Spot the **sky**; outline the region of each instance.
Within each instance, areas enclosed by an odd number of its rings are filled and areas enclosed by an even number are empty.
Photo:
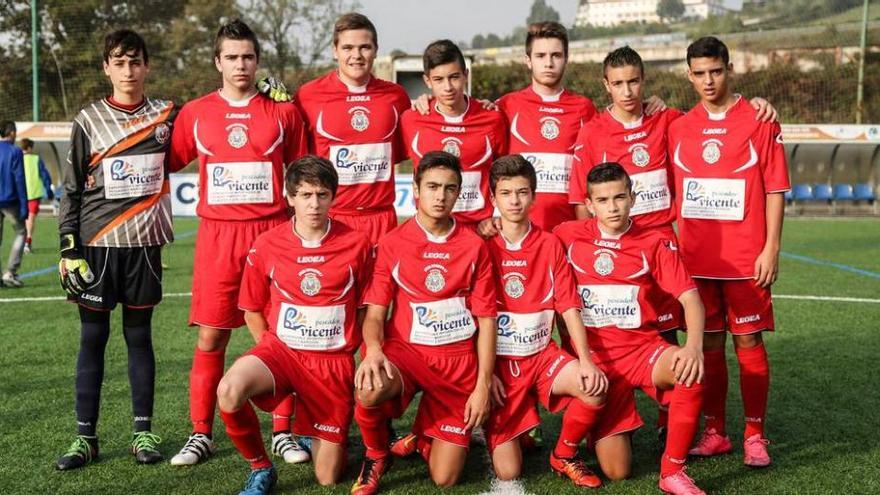
[[[358,0],[362,7],[358,11],[368,16],[377,27],[380,54],[385,55],[398,48],[412,54],[421,53],[427,44],[438,39],[447,38],[457,42],[464,41],[470,42],[474,35],[493,33],[506,36],[516,26],[525,24],[533,0]],[[548,4],[559,12],[563,24],[569,27],[573,23],[579,0],[547,0]]]

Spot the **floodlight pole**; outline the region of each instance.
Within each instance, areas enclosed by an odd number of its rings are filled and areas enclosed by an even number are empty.
[[[32,59],[32,118],[34,122],[39,121],[39,95],[39,72],[38,68],[39,64],[39,24],[37,0],[31,0],[31,12],[32,20],[31,25]]]
[[[857,99],[856,104],[856,124],[861,124],[864,108],[863,96],[864,90],[864,71],[866,51],[866,44],[868,17],[869,0],[864,0],[860,47],[860,53],[858,73]]]

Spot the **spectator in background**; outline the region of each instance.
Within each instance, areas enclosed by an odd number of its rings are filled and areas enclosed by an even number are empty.
[[[26,238],[24,248],[24,253],[32,253],[32,239],[35,226],[35,220],[39,210],[40,203],[43,198],[54,199],[54,192],[51,178],[41,157],[34,152],[34,141],[25,138],[20,141],[20,146],[23,152],[23,159],[24,171],[27,193],[28,216],[26,220]]]
[[[12,244],[7,266],[2,276],[2,285],[9,287],[19,287],[23,285],[16,273],[20,265],[25,241],[26,228],[25,221],[28,215],[26,186],[24,172],[22,151],[14,145],[16,134],[16,127],[14,122],[6,120],[0,123],[0,243],[2,243],[2,224],[5,217],[10,218],[15,236]]]

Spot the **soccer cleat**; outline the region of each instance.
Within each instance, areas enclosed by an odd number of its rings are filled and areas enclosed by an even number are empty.
[[[206,435],[199,433],[192,433],[178,454],[176,454],[170,461],[171,465],[179,466],[194,465],[205,460],[215,452],[216,448],[211,438]]]
[[[272,436],[272,451],[274,455],[282,457],[285,463],[294,464],[308,462],[311,457],[309,452],[300,445],[291,433],[279,433]]]
[[[272,489],[278,480],[276,468],[272,467],[267,468],[257,469],[252,471],[247,480],[244,489],[238,495],[267,495]]]
[[[56,468],[62,471],[80,468],[98,458],[98,446],[97,437],[88,437],[79,435],[65,453],[56,461]]]
[[[599,488],[602,484],[601,479],[588,468],[583,460],[575,458],[561,458],[556,456],[554,452],[550,453],[550,468],[561,477],[566,476],[573,482],[575,486],[585,488]]]
[[[24,284],[20,279],[18,275],[11,272],[5,272],[2,276],[2,284],[7,287],[14,288],[21,288]]]
[[[704,491],[697,487],[693,479],[687,476],[684,467],[681,470],[671,475],[665,477],[661,477],[658,484],[660,490],[667,494],[678,495],[706,495]]]
[[[703,457],[707,457],[726,454],[732,451],[732,445],[729,437],[720,434],[713,428],[707,428],[702,434],[696,445],[689,450],[689,455]]]
[[[163,460],[163,456],[158,450],[158,444],[161,443],[161,438],[154,434],[148,431],[135,432],[131,445],[131,450],[139,464],[153,464]]]
[[[771,460],[767,447],[770,441],[757,434],[751,436],[744,441],[744,463],[746,466],[760,468],[770,466]]]
[[[397,457],[407,457],[415,453],[417,448],[417,439],[416,435],[411,432],[404,436],[398,436],[389,442],[389,449],[392,454]]]
[[[380,479],[390,468],[393,462],[393,456],[387,455],[377,459],[365,457],[360,473],[351,489],[351,495],[372,495],[378,493]]]

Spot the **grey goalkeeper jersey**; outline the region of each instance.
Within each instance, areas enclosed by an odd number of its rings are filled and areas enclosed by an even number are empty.
[[[178,110],[171,101],[148,98],[137,108],[128,110],[115,106],[105,98],[86,105],[74,119],[70,151],[66,165],[62,166],[63,193],[59,215],[59,230],[62,235],[74,233],[82,245],[104,247],[134,247],[162,245],[172,241],[173,237],[167,163],[173,120]]]

